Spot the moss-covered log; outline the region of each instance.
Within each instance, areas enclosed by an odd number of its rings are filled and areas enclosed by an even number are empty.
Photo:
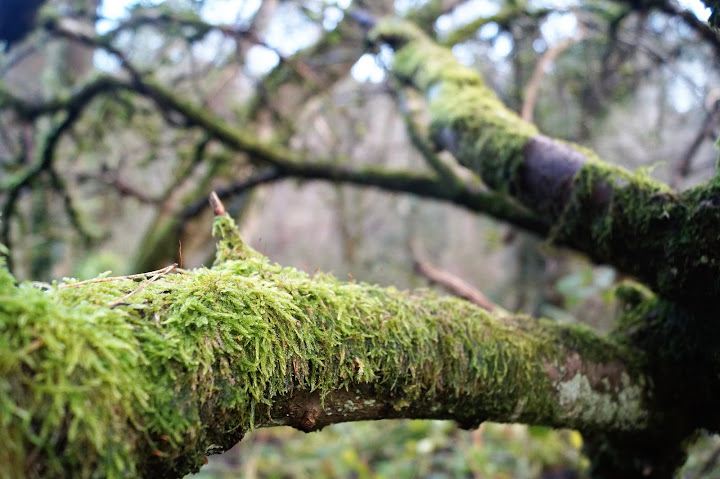
[[[440,47],[414,26],[403,22],[386,21],[377,26],[372,37],[374,41],[390,44],[396,51],[393,66],[393,74],[424,92],[429,102],[432,134],[437,144],[453,153],[459,162],[479,174],[487,185],[498,192],[513,196],[532,211],[554,224],[550,239],[586,253],[595,260],[616,266],[623,271],[637,276],[664,296],[681,300],[700,308],[715,308],[715,300],[720,294],[720,250],[717,239],[717,226],[720,222],[720,179],[682,194],[676,194],[665,185],[639,172],[634,174],[601,161],[591,152],[579,146],[556,141],[539,134],[536,128],[505,107],[483,81],[478,72],[459,63],[448,49]]]
[[[450,418],[470,428],[487,419],[531,423],[619,433],[652,431],[665,421],[654,406],[652,381],[643,374],[643,356],[581,327],[562,327],[552,322],[500,312],[489,313],[465,301],[435,295],[428,291],[405,292],[284,268],[242,245],[231,220],[226,215],[215,220],[220,237],[218,260],[214,268],[155,275],[139,285],[134,278],[104,279],[39,288],[29,284],[17,286],[4,268],[0,274],[0,462],[8,477],[175,477],[199,468],[207,454],[227,450],[252,428],[287,424],[309,432],[335,422],[387,418]]]

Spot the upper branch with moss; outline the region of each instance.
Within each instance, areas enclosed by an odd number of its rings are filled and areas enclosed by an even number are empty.
[[[396,21],[384,21],[371,33],[372,41],[390,44],[396,50],[392,70],[397,77],[424,93],[429,103],[432,136],[437,145],[450,151],[460,163],[478,174],[490,188],[515,198],[538,215],[553,224],[549,236],[551,240],[586,253],[595,260],[613,265],[640,278],[664,296],[691,300],[699,306],[708,306],[720,293],[720,250],[717,246],[717,231],[720,226],[720,179],[679,195],[641,172],[633,173],[601,161],[591,152],[579,146],[560,142],[539,134],[536,128],[508,109],[484,83],[478,72],[460,64],[448,50],[439,46],[410,24]]]

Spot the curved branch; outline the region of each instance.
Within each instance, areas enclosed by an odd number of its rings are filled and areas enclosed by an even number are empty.
[[[423,175],[404,170],[382,170],[374,168],[354,168],[334,163],[301,163],[286,165],[282,168],[265,170],[243,181],[217,190],[218,197],[225,199],[244,192],[256,186],[285,179],[301,179],[311,181],[328,181],[350,185],[372,187],[388,192],[409,193],[424,198],[446,201],[473,211],[487,214],[497,219],[507,221],[530,232],[542,235],[549,231],[549,225],[541,219],[525,210],[503,196],[492,192],[483,191],[476,185],[464,183],[453,189],[448,188],[444,180],[435,176]],[[201,213],[207,206],[207,201],[199,201],[184,209],[182,217],[188,219]]]
[[[720,37],[717,31],[697,17],[691,10],[680,7],[676,2],[665,0],[613,0],[617,3],[623,4],[632,10],[643,12],[654,9],[664,13],[669,16],[679,18],[691,29],[697,34],[699,38],[710,46],[714,50],[717,57],[720,57]],[[708,21],[711,26],[714,22],[717,17],[713,8],[713,13]],[[712,8],[711,1],[705,1],[707,7]]]
[[[82,213],[76,204],[68,188],[64,179],[51,166],[48,170],[50,178],[51,184],[63,201],[65,207],[65,211],[69,219],[71,224],[84,243],[88,245],[99,238],[98,233],[94,231],[88,226],[84,220]]]
[[[672,166],[672,174],[670,184],[672,187],[677,189],[682,180],[686,178],[690,172],[693,160],[704,141],[713,139],[713,131],[714,127],[717,122],[720,111],[720,102],[716,102],[711,106],[711,110],[707,113],[703,122],[699,130],[696,134],[691,143],[680,158],[676,160]]]
[[[561,9],[553,9],[543,8],[532,11],[525,10],[525,3],[508,3],[501,11],[494,15],[487,17],[480,17],[463,26],[449,33],[447,37],[441,44],[449,47],[469,40],[475,35],[480,28],[491,23],[495,23],[499,26],[499,31],[508,31],[514,22],[520,18],[524,17],[535,23],[540,23],[551,13],[561,11]]]
[[[45,140],[39,160],[33,165],[24,171],[13,175],[4,182],[0,182],[0,191],[6,190],[8,194],[2,209],[2,217],[9,219],[14,214],[16,203],[23,191],[35,181],[40,174],[51,171],[55,156],[56,148],[62,137],[80,117],[84,104],[82,103],[69,105],[65,118],[56,125],[48,134]],[[0,225],[0,237],[9,244],[11,233],[11,221],[5,220]],[[68,214],[73,222],[77,219],[74,209],[69,209]],[[78,222],[79,233],[84,234],[85,230]],[[72,206],[66,203],[68,207]]]
[[[12,94],[5,86],[0,84],[0,111],[7,110],[12,110],[22,119],[29,121],[45,116],[73,109],[82,110],[96,97],[104,93],[123,90],[132,90],[131,86],[115,77],[105,75],[96,77],[78,89],[70,96],[63,96],[41,103],[32,103],[21,99]]]
[[[653,6],[655,6],[661,11],[670,16],[678,17],[697,34],[699,38],[712,47],[717,58],[720,58],[720,37],[715,29],[711,28],[708,24],[702,21],[690,10],[682,8],[675,4],[667,1],[658,1],[657,3],[653,2]]]
[[[541,81],[546,72],[546,68],[551,65],[560,54],[582,39],[580,38],[569,38],[549,48],[542,56],[536,64],[531,77],[526,87],[525,92],[524,99],[521,110],[521,118],[526,121],[533,122],[533,114]]]
[[[148,80],[139,85],[131,85],[118,80],[106,82],[116,88],[131,90],[136,87],[139,93],[155,101],[161,109],[173,111],[182,115],[188,125],[202,128],[206,134],[216,139],[231,149],[247,154],[251,161],[262,167],[272,167],[287,177],[336,181],[375,187],[392,191],[403,191],[427,197],[449,201],[476,211],[481,211],[497,218],[509,221],[532,232],[546,233],[549,225],[544,221],[523,211],[500,195],[479,191],[471,186],[456,189],[448,188],[445,182],[432,177],[400,171],[385,171],[374,168],[354,169],[331,162],[313,162],[294,151],[258,140],[251,133],[232,126],[199,106],[183,100],[163,86]]]
[[[375,168],[354,169],[347,166],[338,165],[336,161],[318,162],[286,148],[258,140],[252,133],[231,125],[200,106],[179,98],[175,93],[149,79],[129,82],[111,76],[103,76],[93,80],[69,97],[35,105],[28,104],[5,92],[6,106],[15,109],[22,118],[31,119],[67,110],[73,113],[67,126],[59,129],[45,148],[44,160],[24,172],[0,182],[0,190],[17,191],[29,183],[45,167],[45,162],[52,158],[51,153],[60,136],[82,113],[97,96],[114,91],[132,91],[154,101],[163,112],[179,114],[186,125],[201,128],[209,138],[214,138],[233,151],[245,153],[252,162],[263,168],[273,168],[280,176],[312,180],[327,180],[363,186],[375,187],[389,191],[411,193],[424,197],[442,200],[510,222],[529,231],[544,235],[549,231],[549,223],[535,215],[531,214],[500,194],[482,191],[478,185],[457,183],[450,187],[444,179],[405,171],[379,170]],[[16,198],[11,194],[6,203],[5,210],[9,211]]]
[[[433,149],[433,145],[422,135],[410,109],[406,97],[405,92],[398,88],[394,88],[394,94],[395,100],[399,110],[403,118],[410,141],[417,151],[421,154],[425,161],[446,183],[449,189],[453,189],[457,187],[461,180],[450,166],[446,165]]]
[[[467,300],[487,311],[492,312],[496,306],[479,290],[459,277],[448,272],[437,268],[433,266],[420,257],[418,251],[416,244],[410,243],[409,247],[413,260],[413,266],[416,272],[427,278],[430,282],[438,284],[457,297]]]

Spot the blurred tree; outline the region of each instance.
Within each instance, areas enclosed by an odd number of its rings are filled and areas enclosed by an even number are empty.
[[[332,270],[361,280],[403,287],[426,284],[413,268],[447,289],[492,310],[494,303],[568,324],[581,320],[612,333],[609,349],[618,357],[599,360],[591,351],[605,341],[593,333],[581,341],[572,326],[557,340],[554,326],[539,331],[567,357],[567,363],[546,375],[563,384],[583,375],[592,377],[588,392],[575,383],[578,395],[611,389],[612,425],[563,403],[563,418],[547,412],[484,411],[490,419],[582,428],[595,477],[668,476],[683,462],[686,444],[700,428],[718,430],[712,402],[719,385],[713,308],[720,293],[714,140],[717,128],[719,35],[692,12],[673,2],[590,1],[552,9],[541,2],[467,2],[450,0],[419,2],[239,2],[200,0],[131,3],[125,15],[109,14],[111,2],[56,0],[37,11],[42,2],[1,2],[0,35],[8,51],[0,59],[0,243],[9,247],[6,261],[16,278],[46,281],[61,276],[92,276],[104,271],[143,272],[176,262],[187,268],[212,263],[207,194],[216,190],[250,242],[264,255],[307,271]],[[343,420],[388,417],[444,417],[477,422],[456,412],[433,413],[420,405],[406,414],[391,412],[330,417],[303,427],[302,415],[287,422],[307,430]],[[657,296],[621,287],[626,313],[613,323],[614,305],[608,298],[615,279],[626,275],[641,279]],[[138,462],[138,470],[175,473],[196,468],[198,455],[175,453],[156,464]],[[646,422],[632,422],[618,410],[631,387],[641,387]],[[511,316],[519,334],[542,323],[523,316]],[[585,146],[625,167],[641,170],[634,174],[599,161]],[[618,269],[595,268],[571,250]],[[194,452],[208,446],[199,435],[187,443]],[[531,121],[548,135],[585,145],[556,142],[538,133]],[[322,182],[306,189],[286,180]],[[395,15],[407,23],[380,22]],[[678,391],[693,391],[692,397],[678,398]],[[514,226],[508,232],[495,219]]]
[[[4,41],[6,50],[10,48],[12,44],[21,40],[33,30],[35,26],[35,17],[38,10],[45,0],[8,0],[0,4],[0,40]]]

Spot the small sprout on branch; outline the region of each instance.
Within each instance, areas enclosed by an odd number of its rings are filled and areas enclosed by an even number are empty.
[[[229,216],[223,204],[214,190],[210,196],[209,202],[213,208],[215,216],[212,233],[218,240],[215,264],[216,265],[229,260],[241,260],[253,258],[263,258],[263,256],[245,244],[240,235],[236,224],[233,219]]]

